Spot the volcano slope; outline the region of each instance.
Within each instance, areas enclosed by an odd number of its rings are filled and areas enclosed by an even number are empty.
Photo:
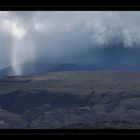
[[[104,128],[119,129],[135,129],[140,128],[140,72],[120,72],[98,71],[82,71],[68,71],[66,72],[61,72],[49,73],[41,75],[31,76],[17,76],[1,78],[0,81],[0,128],[10,129],[8,128],[17,129],[23,128],[32,129],[62,129],[60,128],[69,129],[73,128],[80,129],[100,129]]]

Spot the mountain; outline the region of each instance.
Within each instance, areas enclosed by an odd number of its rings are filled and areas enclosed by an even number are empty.
[[[90,128],[101,129],[101,128],[128,129],[140,128],[140,85],[139,87],[140,79],[140,72],[122,72],[100,71],[64,71],[62,72],[53,72],[40,75],[32,76],[22,76],[6,77],[0,78],[0,128],[25,128],[52,129],[56,128],[60,129],[63,128],[68,129],[75,128],[77,129],[82,128],[86,129]]]
[[[68,71],[123,71],[134,72],[138,72],[140,69],[140,67],[135,66],[132,68],[133,67],[123,66],[121,67],[116,64],[113,64],[109,66],[107,62],[105,62],[101,65],[89,64],[77,65],[79,64],[60,63],[27,63],[17,66],[21,68],[21,75],[37,75],[44,74],[49,72],[53,72]],[[0,70],[0,77],[9,76],[14,76],[16,75],[12,66],[8,67],[7,67]],[[106,63],[105,65],[103,64]]]
[[[64,71],[82,70],[86,70],[87,68],[86,66],[78,65],[79,64],[63,63],[25,63],[23,64],[18,65],[15,67],[20,67],[22,71],[22,75],[31,75],[42,74],[48,72]],[[12,66],[11,66],[0,70],[0,76],[10,76],[15,75],[15,74],[14,70]]]
[[[0,76],[10,76],[15,75],[13,67],[5,67],[7,68],[0,69]]]

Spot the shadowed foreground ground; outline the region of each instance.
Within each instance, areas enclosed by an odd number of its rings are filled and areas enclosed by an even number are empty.
[[[83,129],[94,128],[96,129],[105,128],[123,129],[128,128],[140,128],[140,73],[136,72],[82,72],[75,71],[71,72],[63,72],[49,73],[45,75],[37,76],[30,76],[8,77],[0,79],[0,128],[63,128],[67,129],[72,128]]]

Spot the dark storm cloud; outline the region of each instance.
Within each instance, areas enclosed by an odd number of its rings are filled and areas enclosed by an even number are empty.
[[[140,24],[140,12],[126,11],[127,12],[107,11],[100,11],[102,12],[96,11],[56,11],[46,11],[38,12],[40,11],[20,12],[10,12],[0,12],[0,42],[1,46],[0,51],[0,68],[7,65],[31,61],[45,62],[56,61],[61,61],[77,63],[96,63],[94,64],[103,63],[114,63],[123,65],[130,62],[132,63],[133,61],[137,62],[139,58],[140,30],[139,26]],[[111,54],[113,49],[113,55]],[[131,58],[134,57],[134,60]]]

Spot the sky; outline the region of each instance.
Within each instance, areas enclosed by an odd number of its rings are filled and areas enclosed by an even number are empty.
[[[25,63],[41,62],[45,63],[50,62],[63,62],[81,64],[93,64],[106,67],[117,66],[121,69],[122,68],[127,67],[130,69],[135,69],[140,68],[139,62],[140,58],[140,11],[0,11],[0,69],[9,66],[14,66],[18,64]]]

